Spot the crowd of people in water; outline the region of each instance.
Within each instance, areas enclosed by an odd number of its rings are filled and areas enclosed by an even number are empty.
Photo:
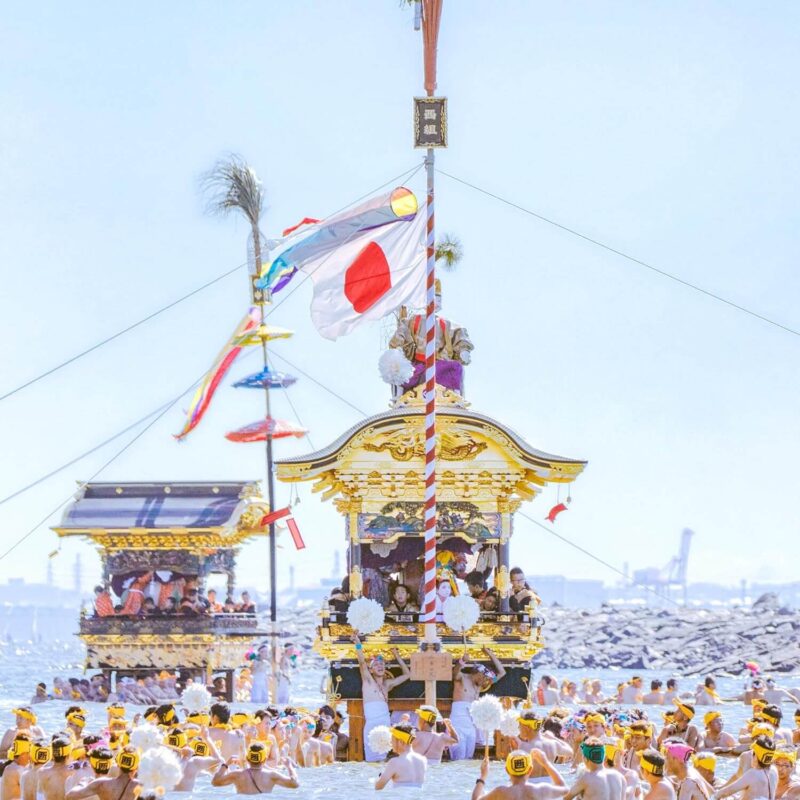
[[[600,682],[587,679],[579,685],[542,674],[527,700],[503,699],[516,729],[489,738],[493,756],[505,761],[506,783],[486,791],[490,760],[484,756],[472,788],[472,798],[511,798],[615,800],[716,800],[735,795],[745,800],[800,800],[800,778],[794,770],[800,742],[800,704],[795,690],[780,688],[772,678],[754,678],[740,695],[722,698],[711,675],[693,689],[682,690],[675,678],[664,687],[655,679],[647,692],[640,676],[633,676],[608,697],[602,695]],[[35,703],[44,702],[38,689],[33,704],[14,709],[14,722],[0,740],[3,800],[143,799],[136,771],[144,754],[141,743],[171,751],[181,774],[168,791],[191,792],[199,775],[209,773],[211,786],[233,786],[238,794],[267,794],[273,787],[298,788],[303,769],[323,767],[346,759],[352,751],[346,718],[334,705],[323,705],[315,710],[267,704],[257,710],[236,710],[210,693],[208,707],[190,712],[178,702],[160,702],[132,715],[121,701],[106,704],[106,719],[90,733],[88,711],[69,694],[46,699],[65,699],[63,726],[47,734],[38,723]],[[503,666],[490,650],[484,651],[490,667],[462,659],[455,664],[453,694],[447,715],[432,706],[422,705],[412,712],[389,712],[388,692],[408,678],[408,668],[397,653],[398,675],[381,658],[365,659],[358,638],[353,637],[363,681],[364,728],[359,732],[365,761],[384,762],[374,786],[423,786],[429,764],[470,759],[482,754],[487,743],[469,715],[470,705],[504,676]],[[726,730],[725,704],[742,703],[752,712],[742,727]],[[390,753],[374,749],[370,731],[384,724],[392,737]],[[721,759],[731,759],[732,774],[724,779],[716,773]],[[784,703],[794,703],[794,709],[784,714]],[[100,675],[87,680],[96,686]],[[169,680],[163,672],[156,681]]]

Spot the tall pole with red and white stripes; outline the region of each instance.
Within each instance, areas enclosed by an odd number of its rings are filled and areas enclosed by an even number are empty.
[[[426,154],[427,194],[426,204],[427,222],[426,246],[427,252],[425,337],[425,486],[424,509],[424,599],[423,618],[425,625],[425,642],[430,646],[438,641],[435,618],[437,513],[436,488],[436,332],[435,277],[434,153],[434,149],[429,147]],[[441,15],[442,0],[421,0],[422,22],[424,49],[424,80],[426,96],[433,97],[436,86],[436,62],[438,33]],[[436,680],[426,680],[426,704],[436,705]]]

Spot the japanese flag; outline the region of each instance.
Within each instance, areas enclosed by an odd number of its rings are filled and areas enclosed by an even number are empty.
[[[311,310],[312,321],[322,336],[332,340],[350,332],[362,322],[380,319],[404,304],[414,307],[423,307],[425,303],[426,254],[425,239],[425,213],[418,211],[412,220],[402,220],[357,234],[330,253],[302,264],[299,268],[313,279],[314,289]]]

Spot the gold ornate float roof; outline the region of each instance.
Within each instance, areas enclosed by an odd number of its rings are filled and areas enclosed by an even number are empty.
[[[210,482],[83,483],[73,502],[66,508],[60,525],[52,529],[60,536],[87,536],[105,550],[192,550],[232,548],[251,536],[268,534],[260,525],[260,520],[269,508],[261,494],[258,481]]]
[[[547,483],[570,483],[583,471],[586,461],[547,453],[534,448],[513,430],[491,418],[452,402],[440,404],[437,410],[437,483],[440,499],[493,502],[532,499]],[[398,404],[396,408],[370,417],[358,423],[325,448],[304,456],[285,458],[277,461],[277,477],[284,481],[317,481],[313,491],[322,491],[324,499],[335,497],[381,502],[391,499],[422,499],[424,487],[424,408],[418,404]]]

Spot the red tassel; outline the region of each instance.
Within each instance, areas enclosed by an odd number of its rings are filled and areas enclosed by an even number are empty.
[[[286,522],[288,528],[297,550],[301,550],[305,548],[305,544],[296,522],[293,517],[289,517]]]
[[[555,522],[558,515],[564,511],[568,510],[566,505],[563,503],[559,503],[552,508],[546,518],[549,522]]]
[[[290,515],[290,508],[286,506],[286,508],[275,511],[262,517],[260,524],[262,528],[280,519]]]

